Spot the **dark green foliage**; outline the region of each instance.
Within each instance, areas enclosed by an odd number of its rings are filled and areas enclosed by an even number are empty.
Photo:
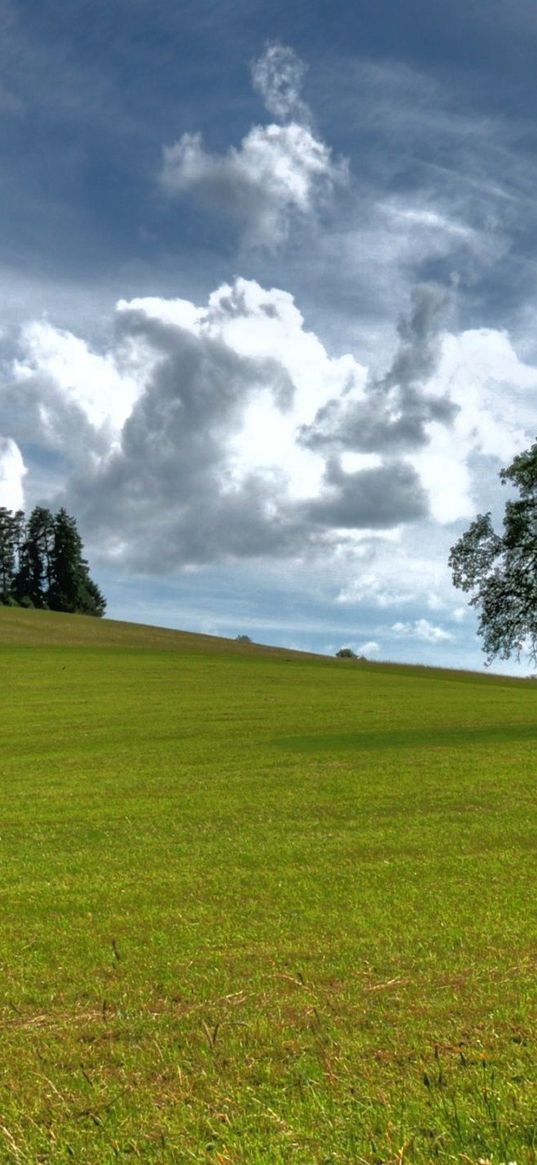
[[[352,649],[348,647],[340,648],[336,653],[336,657],[344,659],[357,659],[356,653]]]
[[[107,603],[90,576],[87,563],[83,556],[83,545],[74,519],[63,508],[54,516],[49,509],[39,506],[34,508],[27,522],[21,510],[14,514],[4,508],[0,508],[0,603],[4,604],[102,616]]]
[[[48,600],[50,609],[63,612],[103,615],[105,607],[105,601],[98,588],[89,575],[87,562],[82,556],[83,545],[74,519],[62,508],[56,516],[54,523],[54,536],[51,555],[51,564],[52,580],[48,592]]]
[[[21,541],[19,560],[19,568],[14,578],[13,591],[16,602],[38,608],[46,608],[48,604],[48,594],[52,580],[51,559],[54,537],[54,519],[52,514],[47,508],[36,506],[31,514]]]
[[[9,602],[11,595],[11,585],[15,564],[15,523],[14,516],[5,507],[0,507],[0,602],[5,603]]]
[[[478,630],[490,661],[496,656],[505,659],[513,654],[518,658],[522,650],[528,650],[532,659],[537,660],[537,441],[531,448],[515,458],[511,465],[501,471],[500,479],[517,487],[519,498],[506,503],[501,536],[493,529],[490,513],[478,516],[451,550],[449,561],[455,586],[471,594],[470,602],[479,612]]]

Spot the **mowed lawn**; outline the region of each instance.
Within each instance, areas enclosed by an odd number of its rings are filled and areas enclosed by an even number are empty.
[[[1,725],[0,766],[1,929],[0,1162],[107,1165],[120,1161],[214,1165],[333,1165],[337,1163],[528,1162],[537,1161],[537,911],[536,810],[537,682],[323,659],[81,618],[0,610]]]

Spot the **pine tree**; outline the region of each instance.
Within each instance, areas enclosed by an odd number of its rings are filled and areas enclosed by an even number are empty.
[[[26,521],[24,511],[18,510],[13,514],[14,542],[14,578],[20,566],[21,553],[23,544],[25,539],[26,527]]]
[[[53,610],[102,616],[106,606],[105,600],[96,584],[90,577],[87,561],[82,556],[83,544],[77,529],[76,520],[62,508],[54,518],[54,528],[51,555],[51,582],[48,592],[48,605]]]
[[[27,523],[23,511],[12,512],[0,506],[0,605],[9,604],[100,616],[104,614],[107,602],[90,575],[87,561],[83,556],[83,544],[77,528],[76,520],[62,508],[55,516],[46,507],[35,507]]]
[[[8,604],[13,601],[12,597],[15,568],[15,555],[16,535],[15,520],[13,514],[4,507],[0,507],[0,604]]]
[[[48,596],[52,581],[52,555],[54,532],[54,519],[50,510],[39,506],[34,508],[26,526],[25,537],[20,548],[19,567],[14,580],[14,593],[16,602],[22,605],[43,608],[48,606]]]

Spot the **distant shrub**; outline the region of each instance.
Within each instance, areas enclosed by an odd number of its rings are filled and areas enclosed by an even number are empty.
[[[252,639],[248,635],[242,634],[236,635],[236,642],[248,644],[252,644]]]
[[[357,655],[351,648],[347,647],[343,647],[336,652],[336,657],[344,659],[357,659]]]

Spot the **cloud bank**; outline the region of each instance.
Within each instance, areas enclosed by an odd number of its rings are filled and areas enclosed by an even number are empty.
[[[85,536],[104,560],[131,570],[158,574],[232,560],[295,560],[314,555],[328,562],[344,550],[397,535],[403,525],[450,522],[474,510],[472,463],[481,456],[507,459],[528,440],[537,370],[518,360],[506,336],[491,331],[455,333],[445,330],[447,301],[442,289],[429,285],[416,289],[408,317],[399,322],[397,345],[386,373],[373,375],[350,354],[332,356],[315,333],[308,329],[291,294],[240,278],[215,290],[203,307],[184,299],[145,298],[118,302],[108,349],[97,352],[82,338],[39,321],[22,328],[18,353],[0,384],[0,402],[6,435],[0,448],[0,504],[21,505],[24,473],[28,499],[64,504],[78,515]],[[369,600],[383,607],[405,599],[400,579],[366,569],[357,583],[341,592],[342,603]],[[416,624],[412,633],[432,643],[433,632]],[[399,634],[410,634],[411,626],[401,623]]]

